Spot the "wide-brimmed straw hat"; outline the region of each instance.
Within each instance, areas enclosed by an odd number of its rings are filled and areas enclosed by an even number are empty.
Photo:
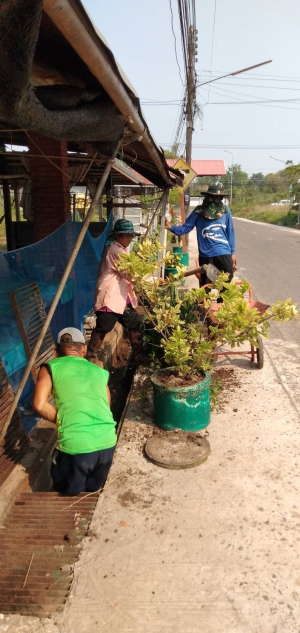
[[[201,195],[220,196],[224,197],[230,195],[224,191],[224,187],[222,183],[218,182],[217,183],[213,183],[209,185],[207,191],[201,191]]]

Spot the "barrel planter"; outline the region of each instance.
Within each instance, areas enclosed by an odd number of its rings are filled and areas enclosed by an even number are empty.
[[[189,264],[189,253],[185,252],[184,254],[182,251],[182,247],[180,246],[174,246],[173,249],[173,255],[180,257],[180,259],[179,263],[182,265],[188,266]]]
[[[171,275],[176,275],[178,272],[176,268],[170,267],[165,267],[164,277],[169,277]],[[181,281],[181,285],[185,285],[185,279],[182,279]]]
[[[185,252],[187,253],[182,253],[180,256],[180,264],[186,266],[190,265],[189,264],[189,253]]]
[[[160,428],[166,430],[180,429],[186,431],[197,431],[207,427],[210,421],[210,388],[211,376],[209,372],[206,373],[204,379],[193,385],[170,387],[160,383],[160,378],[165,372],[169,372],[170,368],[155,371],[151,377],[154,397],[154,422]]]
[[[176,275],[178,271],[177,270],[175,267],[165,267],[165,271],[164,273],[165,277],[169,277],[171,275]]]

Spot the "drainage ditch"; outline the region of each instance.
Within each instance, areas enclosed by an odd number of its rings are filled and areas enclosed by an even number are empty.
[[[48,452],[39,468],[34,486],[30,489],[29,484],[20,491],[14,499],[5,517],[0,534],[1,561],[0,578],[0,613],[11,613],[48,617],[54,613],[62,610],[68,596],[73,576],[73,568],[79,557],[83,538],[87,533],[100,493],[87,494],[83,493],[75,497],[64,497],[51,490],[51,481],[49,475],[50,456]],[[117,358],[111,371],[109,385],[112,397],[112,410],[116,423],[120,422],[131,386],[133,370],[128,363],[130,349],[128,341],[124,340],[118,351]]]

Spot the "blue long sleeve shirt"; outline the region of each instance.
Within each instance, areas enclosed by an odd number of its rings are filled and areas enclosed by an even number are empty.
[[[215,220],[211,220],[194,211],[191,213],[184,224],[180,226],[171,226],[171,232],[178,236],[186,234],[196,227],[199,253],[204,257],[211,257],[235,253],[235,239],[233,223],[231,213],[229,207],[225,207],[226,211],[221,218]]]

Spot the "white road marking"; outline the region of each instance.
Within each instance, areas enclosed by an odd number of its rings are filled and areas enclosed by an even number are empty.
[[[272,238],[266,238],[270,241],[273,241]]]
[[[252,233],[254,234],[258,234],[257,233],[253,231]]]

